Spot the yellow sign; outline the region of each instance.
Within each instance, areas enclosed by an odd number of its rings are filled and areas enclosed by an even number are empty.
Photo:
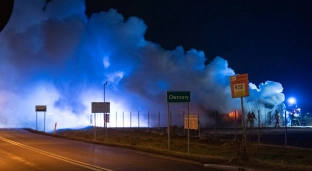
[[[231,90],[232,94],[232,98],[244,97],[249,96],[248,78],[248,74],[241,74],[239,75],[231,76],[230,79]]]
[[[189,115],[189,122],[190,124],[189,129],[193,129],[198,130],[198,115]],[[188,115],[186,115],[188,114],[184,115],[184,129],[188,129]]]

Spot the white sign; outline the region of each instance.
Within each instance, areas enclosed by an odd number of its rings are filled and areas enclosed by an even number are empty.
[[[245,90],[245,84],[244,83],[240,83],[238,84],[234,84],[234,93],[237,94],[244,94]]]
[[[189,120],[190,126],[189,124],[189,129],[193,129],[198,130],[198,115],[189,115]],[[184,129],[188,129],[188,115],[184,115]]]
[[[110,113],[110,102],[92,102],[92,106],[91,113]]]
[[[38,112],[46,112],[47,108],[45,105],[36,105],[35,107],[35,111]]]

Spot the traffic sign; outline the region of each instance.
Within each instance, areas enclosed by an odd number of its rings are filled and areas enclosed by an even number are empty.
[[[91,113],[110,113],[110,102],[92,102],[92,106]]]
[[[183,103],[188,102],[189,104],[190,100],[190,91],[167,91],[167,102],[170,103],[174,102],[177,103]]]
[[[241,74],[239,75],[231,76],[230,79],[231,90],[232,94],[232,98],[244,97],[249,96],[248,76],[248,75],[249,74]]]
[[[47,108],[45,105],[36,105],[35,107],[35,111],[38,112],[46,112]]]

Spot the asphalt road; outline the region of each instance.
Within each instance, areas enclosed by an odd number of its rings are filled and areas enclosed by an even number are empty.
[[[164,171],[168,170],[172,171],[176,170],[183,171],[197,170],[195,171],[208,170],[214,170],[211,168],[206,168],[203,164],[191,161],[170,157],[142,152],[123,148],[100,145],[47,136],[31,133],[22,129],[0,129],[0,170],[72,170],[104,170],[108,171],[113,170],[117,171],[121,170],[133,171],[142,170],[157,171],[161,170]]]

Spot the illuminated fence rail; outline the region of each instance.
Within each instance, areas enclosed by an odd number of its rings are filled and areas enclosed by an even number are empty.
[[[143,112],[135,111],[137,112],[130,111],[132,112],[118,112],[110,113],[109,116],[109,120],[107,126],[107,127],[112,128],[123,128],[121,127],[128,128],[154,128],[167,127],[168,123],[168,113],[160,112]],[[180,127],[184,126],[184,114],[187,115],[187,113],[183,112],[178,113],[176,112],[170,112],[169,118],[170,122],[170,125],[174,125]],[[98,127],[104,127],[104,114],[102,113],[98,113],[96,114],[90,114],[90,125]],[[199,114],[198,112],[195,114]]]

